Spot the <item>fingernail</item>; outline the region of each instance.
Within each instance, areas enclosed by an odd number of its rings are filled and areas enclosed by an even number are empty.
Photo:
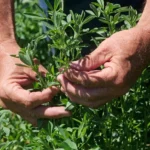
[[[70,66],[71,67],[77,69],[79,67],[78,64],[79,66],[78,61],[74,61],[69,64]]]
[[[62,80],[63,76],[62,74],[61,74],[57,76],[57,80],[60,82]]]
[[[54,95],[60,91],[61,90],[57,87],[53,86],[49,88],[54,91],[53,92]]]
[[[61,91],[66,94],[65,92],[66,92],[64,88],[62,87],[61,86]]]
[[[66,97],[69,97],[69,95],[65,92]]]

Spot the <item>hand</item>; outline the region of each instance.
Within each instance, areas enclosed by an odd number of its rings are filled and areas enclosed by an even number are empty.
[[[61,90],[74,102],[84,105],[89,107],[96,108],[108,102],[114,98],[118,97],[126,93],[129,89],[136,81],[145,67],[147,66],[150,57],[149,46],[150,46],[149,33],[144,32],[140,27],[136,27],[129,30],[122,31],[115,34],[110,37],[100,44],[98,48],[93,52],[82,59],[71,63],[70,68],[67,72],[62,75],[58,76],[58,80],[61,82],[62,86]],[[104,69],[100,70],[96,69],[102,65],[103,65]]]
[[[0,44],[0,105],[4,108],[8,109],[18,114],[25,119],[34,125],[36,125],[38,117],[39,118],[58,118],[68,116],[71,114],[69,112],[65,111],[64,107],[48,107],[41,105],[44,103],[49,102],[52,98],[58,91],[57,87],[48,88],[42,91],[36,92],[31,92],[27,90],[25,90],[25,88],[30,87],[32,84],[36,79],[36,74],[29,68],[16,66],[15,64],[18,63],[22,63],[19,59],[11,57],[10,54],[18,54],[19,47],[16,43],[15,41],[6,41]],[[46,70],[42,67],[40,67],[40,72],[46,72]]]

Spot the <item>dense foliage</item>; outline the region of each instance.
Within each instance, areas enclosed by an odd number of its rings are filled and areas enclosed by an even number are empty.
[[[143,71],[142,75],[138,80],[136,84],[130,90],[127,94],[95,110],[78,105],[71,104],[66,96],[62,94],[59,94],[54,98],[58,105],[66,105],[67,109],[72,109],[72,117],[55,120],[39,120],[39,127],[35,128],[20,118],[20,116],[14,114],[7,110],[0,109],[0,149],[5,150],[85,150],[148,150],[150,145],[150,103],[149,99],[150,95],[150,78],[149,67]],[[19,56],[26,66],[29,66],[38,73],[38,65],[34,64],[33,58],[38,58],[48,71],[47,77],[43,78],[39,73],[38,76],[39,82],[35,83],[32,90],[40,90],[53,85],[60,86],[55,77],[60,73],[59,68],[67,69],[70,61],[81,58],[83,51],[97,46],[104,40],[115,32],[130,28],[136,25],[140,15],[135,10],[130,7],[122,7],[118,4],[106,3],[102,0],[98,0],[90,4],[91,10],[84,10],[80,15],[70,10],[70,14],[65,14],[63,10],[64,6],[61,0],[55,0],[53,5],[46,0],[45,1],[49,8],[48,12],[44,12],[38,5],[36,1],[27,2],[16,0],[16,30],[18,42],[23,47],[20,51]],[[94,21],[98,21],[98,26],[91,28],[90,24]],[[43,25],[46,30],[43,31]]]

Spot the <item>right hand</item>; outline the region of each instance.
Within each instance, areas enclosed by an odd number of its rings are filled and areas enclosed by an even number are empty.
[[[97,49],[90,54],[81,59],[71,63],[70,65],[70,69],[63,74],[58,76],[58,80],[59,80],[62,86],[61,90],[74,102],[80,104],[93,108],[97,108],[106,103],[111,101],[114,98],[124,95],[136,81],[141,74],[145,67],[147,67],[149,63],[150,55],[149,49],[150,47],[149,33],[145,32],[142,27],[135,27],[131,29],[119,32],[114,34],[109,38],[108,38],[99,45]],[[104,68],[102,70],[96,69],[103,64]]]
[[[6,41],[0,44],[0,106],[6,109],[8,109],[20,115],[20,116],[34,125],[38,124],[37,123],[37,119],[40,118],[59,118],[67,116],[70,116],[70,114],[67,110],[66,112],[64,107],[52,107],[44,106],[41,104],[51,101],[51,100],[55,94],[59,91],[56,87],[47,88],[42,91],[35,92],[31,92],[27,90],[25,90],[26,87],[30,87],[32,84],[36,79],[36,73],[32,71],[33,70],[29,68],[16,66],[16,63],[22,63],[19,59],[11,57],[10,55],[13,54],[18,54],[20,48],[19,47],[15,41]],[[46,70],[42,67],[41,66],[40,71],[41,72],[46,72]]]

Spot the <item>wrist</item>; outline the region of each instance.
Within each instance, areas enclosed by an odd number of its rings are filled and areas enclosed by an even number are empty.
[[[13,24],[9,22],[1,21],[0,28],[0,43],[10,40],[15,40],[14,25]],[[1,20],[1,16],[0,18]]]
[[[4,33],[2,30],[1,26],[0,29],[1,27],[0,32],[0,44],[6,41],[13,40],[15,41],[15,36],[12,30],[12,33],[10,30],[9,32],[7,28],[7,32]],[[5,28],[4,30],[6,30]]]
[[[150,33],[150,26],[148,25],[146,24],[148,23],[142,22],[138,22],[138,24],[134,27],[140,30],[141,32],[142,30],[143,36],[147,36],[147,39],[149,37]]]
[[[2,51],[9,54],[9,55],[18,54],[18,53],[20,49],[20,48],[15,39],[8,39],[0,43],[0,51]]]
[[[150,64],[149,59],[150,61],[150,29],[146,28],[145,28],[141,25],[138,24],[137,26],[132,29],[135,29],[136,32],[135,32],[134,36],[139,36],[136,38],[140,40],[138,41],[137,41],[141,48],[140,48],[139,52],[138,52],[142,61],[141,64],[142,62],[141,66],[142,64],[144,68],[146,67]]]
[[[0,44],[3,43],[10,41],[14,41],[15,44],[16,39],[14,35],[10,33],[6,33],[6,34],[0,34]],[[1,30],[0,32],[1,33]]]
[[[140,29],[141,27],[143,31],[147,33],[150,33],[150,25],[149,27],[150,21],[150,16],[149,18],[150,11],[149,6],[150,8],[150,1],[148,0],[146,0],[145,3],[146,3],[143,11],[139,21],[137,24],[137,25]]]

